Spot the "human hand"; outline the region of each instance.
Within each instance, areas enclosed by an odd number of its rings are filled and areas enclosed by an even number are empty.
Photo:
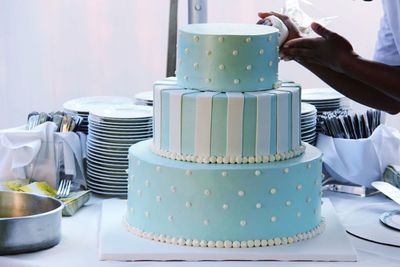
[[[288,37],[286,38],[286,42],[293,39],[302,37],[301,36],[301,34],[298,28],[297,27],[289,17],[275,12],[259,12],[258,15],[260,18],[260,20],[256,23],[259,24],[264,24],[264,23],[268,16],[275,16],[281,20],[286,26],[288,28],[289,34],[288,32]]]
[[[280,53],[283,60],[289,60],[293,59],[301,63],[310,63],[322,65],[338,72],[343,72],[343,66],[353,58],[357,57],[350,42],[338,34],[327,29],[319,24],[314,22],[311,26],[312,30],[320,36],[315,38],[298,38],[287,41],[281,49]]]

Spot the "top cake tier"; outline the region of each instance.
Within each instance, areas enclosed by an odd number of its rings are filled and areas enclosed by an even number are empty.
[[[232,92],[237,92],[258,91],[276,88],[278,69],[278,52],[279,48],[278,44],[279,32],[276,28],[264,25],[242,24],[190,24],[180,28],[179,32],[177,54],[177,69],[176,73],[178,85],[187,88],[211,91]]]

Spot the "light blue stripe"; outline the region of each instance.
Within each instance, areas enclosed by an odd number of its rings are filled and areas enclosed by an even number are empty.
[[[255,96],[244,93],[244,106],[243,125],[242,156],[254,156],[256,153],[255,149],[256,143],[256,130],[257,108],[257,99]]]
[[[191,94],[185,94],[182,99],[182,112],[181,145],[181,149],[182,153],[187,154],[194,154],[195,146],[194,137],[195,139],[195,126],[196,120],[195,122],[196,114],[196,97],[199,93],[195,93]]]
[[[169,148],[169,94],[168,90],[163,90],[161,93],[161,144],[160,146],[162,150],[168,150]]]
[[[211,155],[225,156],[226,152],[226,146],[227,140],[226,142],[227,132],[227,97],[225,93],[221,93],[213,96],[212,105],[212,115],[211,138]]]
[[[273,94],[271,100],[270,118],[271,123],[270,142],[270,148],[271,154],[276,154],[277,152],[277,95],[275,94]]]

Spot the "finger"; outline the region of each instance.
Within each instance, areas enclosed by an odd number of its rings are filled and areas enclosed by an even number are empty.
[[[300,58],[304,57],[311,58],[315,58],[316,56],[315,52],[313,49],[301,48],[290,48],[282,50],[282,54],[285,55],[287,57]]]
[[[272,15],[272,13],[270,12],[260,12],[259,11],[258,16],[263,19],[267,17]]]
[[[286,48],[307,48],[311,49],[319,47],[318,46],[319,40],[316,38],[294,38],[296,39],[292,39],[286,42],[283,47]]]
[[[272,15],[277,17],[281,20],[283,21],[288,19],[288,17],[287,16],[276,12],[271,11],[269,12],[259,12],[258,15],[260,18],[265,18],[269,16],[273,16]]]
[[[315,33],[316,33],[325,39],[330,39],[335,33],[329,30],[318,23],[314,22],[311,25],[311,27]]]

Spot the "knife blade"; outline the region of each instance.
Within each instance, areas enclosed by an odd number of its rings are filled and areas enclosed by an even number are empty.
[[[374,187],[388,197],[400,205],[400,189],[386,182],[381,181],[377,181],[370,184]]]

